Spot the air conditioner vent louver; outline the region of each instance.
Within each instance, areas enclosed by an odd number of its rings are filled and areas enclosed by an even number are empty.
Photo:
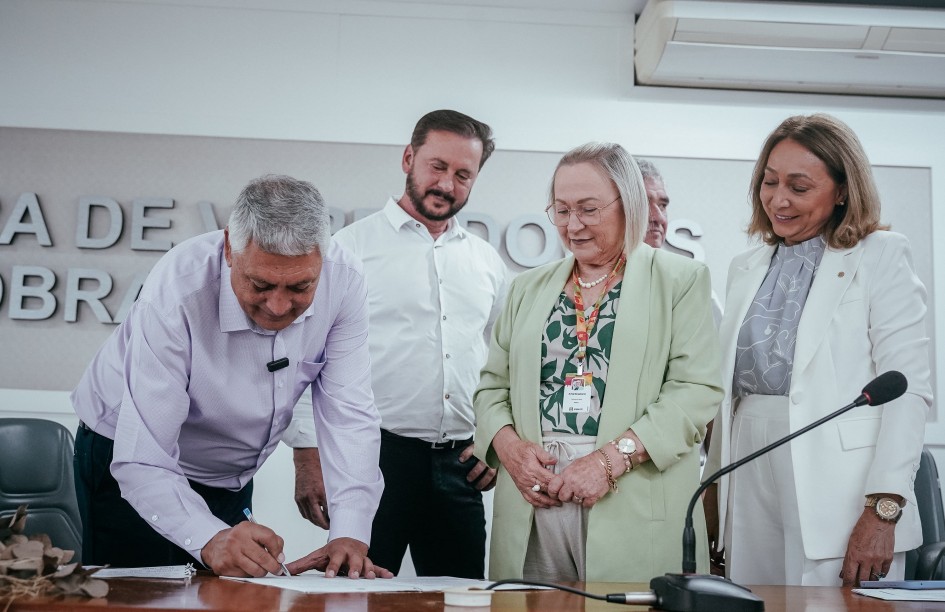
[[[637,79],[640,84],[846,94],[945,97],[945,11],[806,4],[790,4],[726,1],[650,0],[638,21],[635,34],[636,46],[635,63]]]

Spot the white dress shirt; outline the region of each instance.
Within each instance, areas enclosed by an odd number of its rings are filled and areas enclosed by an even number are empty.
[[[193,237],[168,252],[154,267],[130,313],[100,349],[71,396],[76,413],[92,430],[115,441],[111,470],[127,500],[154,529],[199,560],[202,547],[227,525],[212,515],[203,499],[189,486],[188,479],[214,487],[237,491],[246,485],[274,449],[293,416],[293,407],[304,390],[311,388],[316,403],[307,416],[321,431],[323,466],[332,522],[329,538],[350,537],[369,543],[371,526],[384,484],[378,467],[379,419],[371,396],[364,279],[359,262],[347,251],[332,244],[324,253],[320,277],[312,305],[288,327],[277,332],[261,329],[244,313],[231,287],[230,272],[223,255],[223,230]],[[266,363],[286,356],[290,366],[269,373]]]
[[[492,245],[465,230],[452,218],[446,232],[434,240],[425,226],[411,217],[391,198],[383,209],[338,231],[333,239],[362,258],[367,285],[370,323],[369,340],[375,401],[385,429],[399,435],[435,442],[469,439],[475,433],[472,397],[488,352],[487,340],[493,321],[503,305],[510,271]],[[312,422],[298,408],[285,442],[294,447],[315,446]]]

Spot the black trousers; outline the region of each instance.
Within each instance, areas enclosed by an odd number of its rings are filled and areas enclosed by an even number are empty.
[[[118,483],[110,473],[114,444],[112,440],[80,425],[75,438],[74,473],[77,498],[83,526],[82,562],[86,565],[111,565],[115,567],[141,567],[185,564],[196,561],[191,554],[163,537],[148,524],[121,495]],[[246,519],[243,508],[251,508],[252,494],[252,480],[240,492],[211,487],[190,481],[191,486],[207,503],[214,516],[232,526]]]
[[[431,444],[417,439],[404,437],[381,430],[380,466],[385,480],[385,488],[373,524],[369,556],[374,563],[398,574],[408,546],[418,576],[450,576],[479,579],[484,578],[486,532],[482,494],[465,478],[477,461],[474,457],[461,464],[458,459],[460,453],[471,441],[461,442],[442,448],[433,448]]]

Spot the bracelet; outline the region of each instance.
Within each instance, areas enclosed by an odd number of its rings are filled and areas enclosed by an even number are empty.
[[[611,440],[610,443],[614,448],[618,450],[623,458],[625,465],[625,469],[624,473],[630,472],[634,467],[631,459],[631,455],[628,453],[621,452],[618,446],[616,440]]]
[[[613,476],[612,463],[609,456],[603,449],[597,449],[597,452],[604,456],[605,461],[598,460],[604,468],[606,477],[610,488],[612,492],[617,493],[618,489],[616,481]]]

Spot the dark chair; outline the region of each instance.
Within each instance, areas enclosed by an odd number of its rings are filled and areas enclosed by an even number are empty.
[[[82,531],[73,478],[73,437],[67,429],[58,423],[43,419],[21,418],[0,418],[0,517],[10,517],[19,505],[28,505],[25,534],[46,533],[56,547],[75,551],[74,561],[80,561]]]
[[[915,492],[923,533],[923,544],[917,550],[907,553],[905,578],[918,580],[945,579],[945,514],[937,466],[929,449],[924,449],[921,456],[920,465],[915,482]]]

